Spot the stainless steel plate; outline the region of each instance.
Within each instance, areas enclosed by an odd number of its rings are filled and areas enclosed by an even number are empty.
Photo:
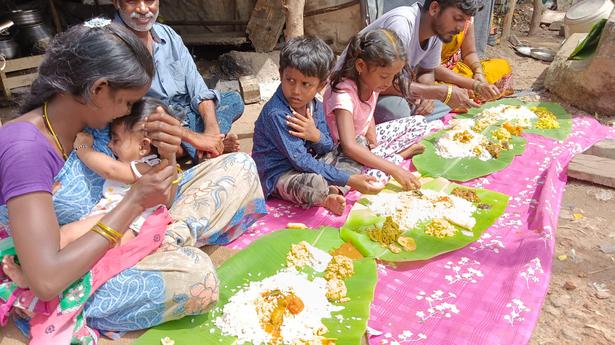
[[[556,54],[553,50],[545,48],[534,48],[532,49],[531,50],[531,57],[544,61],[550,62],[553,61]]]
[[[528,46],[524,46],[520,45],[521,46],[516,46],[515,49],[519,54],[526,56],[531,56],[531,54],[532,48]]]

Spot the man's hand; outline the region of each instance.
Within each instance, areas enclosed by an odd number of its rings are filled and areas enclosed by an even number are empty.
[[[433,100],[429,99],[417,99],[414,101],[416,108],[414,112],[415,115],[428,115],[432,114],[435,108],[435,105]]]
[[[372,176],[366,175],[354,174],[356,175],[351,175],[348,181],[348,185],[352,188],[358,191],[363,194],[376,194],[380,192],[385,186],[378,182],[376,178]]]
[[[453,110],[458,111],[464,112],[471,108],[480,106],[470,98],[467,90],[458,87],[453,85],[452,88],[452,92],[451,97],[447,105],[453,109]]]
[[[290,128],[289,133],[294,136],[311,142],[316,143],[320,141],[321,133],[319,129],[317,128],[313,118],[311,110],[308,108],[306,114],[308,116],[304,116],[294,111],[292,116],[287,116],[287,124]]]

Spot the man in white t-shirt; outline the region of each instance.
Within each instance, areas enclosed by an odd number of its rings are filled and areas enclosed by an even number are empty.
[[[392,87],[381,94],[375,112],[376,124],[412,115],[426,115],[427,120],[434,120],[447,114],[451,108],[458,109],[465,109],[477,106],[469,97],[467,91],[456,86],[452,86],[449,93],[449,85],[435,85],[434,70],[440,63],[442,41],[450,42],[453,36],[463,30],[466,21],[482,8],[482,0],[425,0],[425,6],[417,5],[398,7],[386,13],[361,31],[365,32],[373,29],[384,28],[395,32],[405,44],[408,64],[416,75],[415,79],[410,88],[413,99],[406,100],[400,96],[400,92]]]

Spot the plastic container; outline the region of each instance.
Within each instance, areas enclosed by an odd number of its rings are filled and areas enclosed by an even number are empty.
[[[614,7],[612,0],[584,0],[572,6],[566,13],[564,20],[565,37],[567,38],[574,33],[588,33],[591,29],[593,25],[601,19],[608,19]]]

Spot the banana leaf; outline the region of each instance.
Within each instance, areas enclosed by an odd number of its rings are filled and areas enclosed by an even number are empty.
[[[416,251],[402,251],[396,254],[369,238],[366,231],[375,224],[382,225],[385,218],[377,216],[374,212],[369,209],[369,195],[358,201],[352,208],[347,221],[340,230],[341,238],[355,246],[364,256],[377,258],[389,262],[400,262],[426,260],[442,254],[459,249],[479,239],[482,234],[502,215],[508,203],[509,197],[503,194],[485,189],[471,188],[463,186],[476,192],[482,203],[489,205],[489,209],[478,209],[473,216],[477,221],[471,232],[460,227],[454,226],[459,230],[456,235],[440,239],[423,233],[427,224],[418,224],[414,229],[405,229],[404,236],[412,237],[416,243]],[[429,189],[449,193],[460,185],[441,179],[436,179],[423,185],[420,189]],[[380,193],[392,193],[392,191],[385,189]]]
[[[543,129],[529,128],[523,131],[526,133],[532,133],[562,141],[567,139],[571,131],[572,125],[572,116],[563,107],[556,103],[548,102],[524,102],[517,99],[504,99],[487,103],[480,107],[471,109],[465,114],[457,116],[459,118],[471,118],[486,109],[503,104],[508,105],[524,105],[528,107],[543,107],[554,113],[557,118],[561,128],[555,129]]]
[[[441,157],[437,154],[436,145],[437,140],[445,131],[439,131],[425,138],[421,142],[425,147],[425,151],[419,155],[415,155],[412,160],[415,167],[423,176],[442,177],[450,180],[461,181],[466,181],[491,174],[506,168],[511,163],[515,156],[520,155],[525,151],[525,144],[526,140],[522,137],[517,136],[513,136],[510,142],[513,147],[509,150],[502,150],[499,157],[485,161],[475,158],[461,158],[449,159]],[[490,126],[481,133],[491,138],[490,131],[496,127]]]
[[[252,280],[261,280],[276,273],[284,264],[291,245],[305,240],[316,247],[328,252],[343,244],[337,228],[322,228],[318,230],[281,230],[262,237],[224,263],[218,270],[220,282],[220,299],[217,306],[223,306],[232,297],[239,287]],[[370,305],[373,299],[377,276],[376,262],[372,259],[354,260],[354,275],[346,281],[350,301],[342,304],[343,310],[333,313],[333,317],[322,321],[329,330],[324,336],[337,339],[336,344],[354,344],[359,345],[367,327]],[[161,337],[169,337],[174,340],[176,345],[211,344],[236,344],[236,338],[222,335],[213,322],[220,312],[214,311],[204,315],[187,317],[160,325],[149,330],[134,343],[138,345],[150,344],[159,345]],[[345,318],[343,322],[336,320],[335,315],[341,315]]]

